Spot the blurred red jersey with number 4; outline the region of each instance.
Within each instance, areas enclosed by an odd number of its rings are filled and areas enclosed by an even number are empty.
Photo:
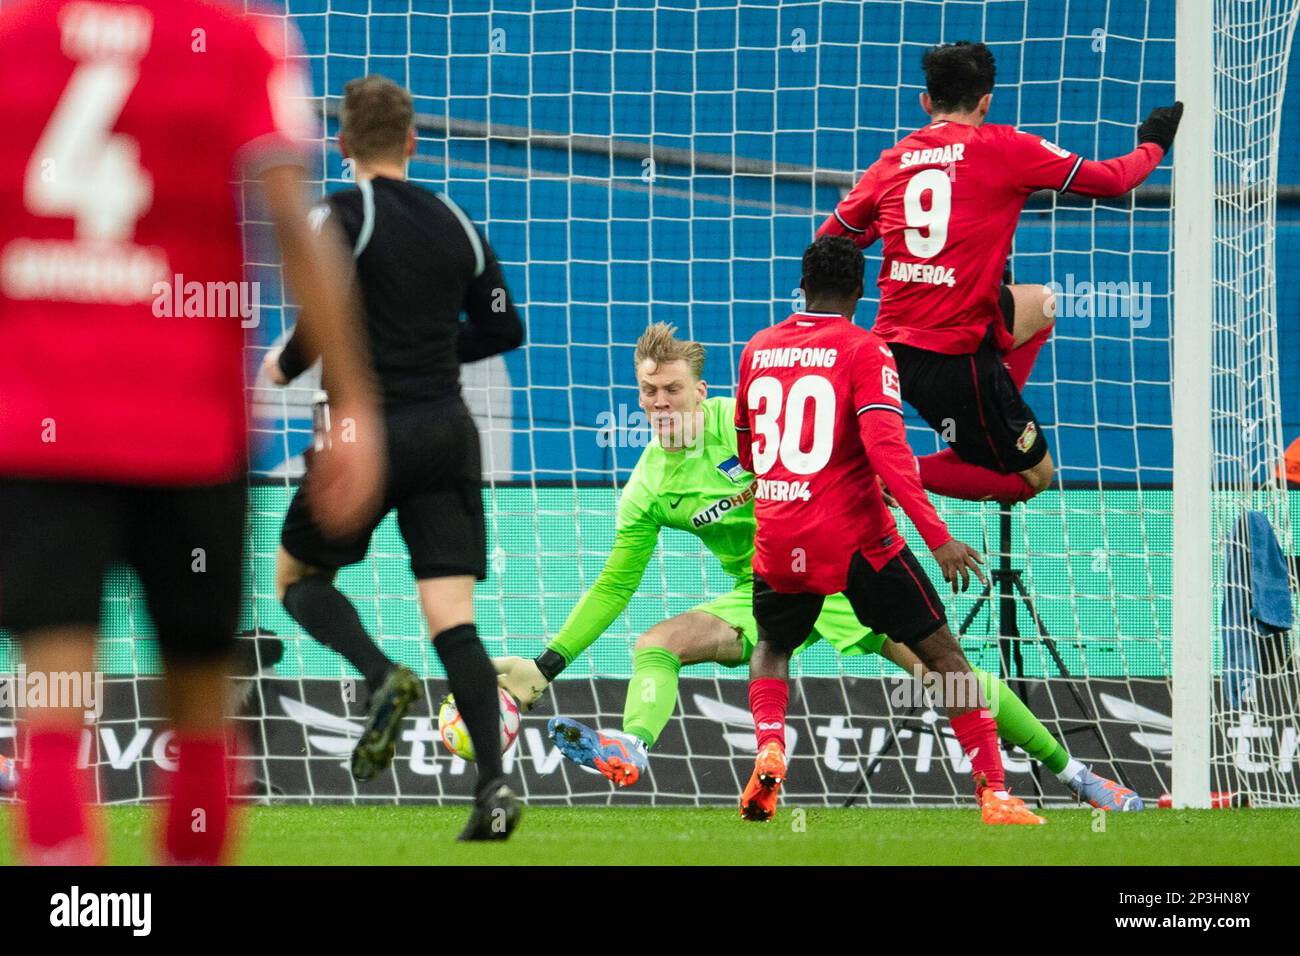
[[[851,556],[859,551],[878,571],[906,545],[882,496],[877,479],[879,473],[933,549],[951,538],[921,487],[914,456],[906,443],[898,375],[891,350],[881,337],[851,324],[843,315],[803,312],[755,335],[742,352],[735,415],[740,463],[754,474],[756,529],[754,569],[776,592],[838,593],[844,589]]]
[[[277,164],[304,165],[300,138],[309,131],[305,81],[285,57],[292,45],[284,18],[250,16],[199,0],[25,2],[0,10],[0,80],[6,144],[0,155],[0,475],[82,479],[154,484],[206,484],[233,478],[246,460],[246,433],[242,346],[252,297],[245,286],[235,179]]]

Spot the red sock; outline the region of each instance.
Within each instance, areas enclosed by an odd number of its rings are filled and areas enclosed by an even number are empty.
[[[961,460],[951,448],[938,453],[920,457],[917,462],[923,487],[928,491],[954,498],[977,501],[992,500],[1009,502],[1024,501],[1033,496],[1033,488],[1017,473],[1003,474]]]
[[[169,781],[170,799],[166,809],[163,853],[167,862],[176,864],[215,865],[221,863],[230,827],[231,806],[228,788],[227,751],[224,736],[184,736],[178,732],[178,768]]]
[[[986,709],[977,709],[949,719],[951,726],[965,752],[969,756],[976,785],[976,795],[978,799],[986,787],[998,792],[1006,789],[1004,768],[1002,763],[995,721]]]
[[[754,717],[758,749],[762,749],[768,741],[776,741],[784,754],[785,748],[785,720],[788,703],[788,685],[785,680],[776,678],[758,678],[750,681],[749,694],[751,711]]]
[[[1003,357],[1003,361],[1017,387],[1023,391],[1039,353],[1051,334],[1053,326],[1049,325],[1038,332],[1019,346],[1006,353]]]
[[[20,810],[18,815],[19,839],[27,862],[32,864],[93,865],[102,861],[87,805],[91,797],[90,772],[77,767],[82,729],[35,729],[28,735],[27,762],[21,767],[19,786]]]

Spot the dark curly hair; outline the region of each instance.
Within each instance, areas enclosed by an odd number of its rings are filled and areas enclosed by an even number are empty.
[[[984,44],[963,41],[931,48],[922,57],[922,66],[926,78],[927,90],[933,102],[935,111],[940,113],[969,112],[976,108],[981,97],[993,91],[996,73],[995,61],[992,53]]]
[[[863,285],[865,266],[864,258],[855,244],[847,238],[836,236],[822,236],[806,248],[802,260],[802,285],[809,298],[824,294],[840,296],[853,296],[859,293]]]

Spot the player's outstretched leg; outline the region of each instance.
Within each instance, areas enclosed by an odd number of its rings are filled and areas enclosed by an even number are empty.
[[[353,752],[351,770],[355,779],[362,782],[373,779],[390,765],[395,753],[397,737],[402,719],[422,694],[421,681],[415,673],[403,665],[394,665],[378,688],[371,693],[366,719],[361,737]]]
[[[1080,764],[1077,772],[1067,779],[1063,778],[1063,782],[1076,796],[1079,800],[1087,803],[1095,808],[1123,812],[1134,812],[1144,810],[1144,803],[1138,794],[1131,789],[1093,772],[1090,767]]]
[[[970,759],[983,821],[987,824],[1042,824],[1046,821],[1031,811],[1007,790],[998,737],[997,725],[986,706],[984,693],[950,630],[945,625],[916,643],[912,648],[928,670],[941,675],[965,676],[970,682],[955,681],[950,685],[946,679],[944,686],[974,687],[974,700],[955,700],[943,702],[950,715],[950,724],[962,747]]]
[[[562,716],[553,718],[548,722],[548,735],[566,758],[580,765],[594,769],[619,786],[626,787],[636,783],[647,767],[648,759],[646,743],[631,734],[619,732],[602,733],[572,718]]]
[[[1006,683],[999,678],[973,665],[969,668],[977,681],[995,721],[1000,738],[1009,745],[1017,747],[1039,762],[1079,798],[1097,808],[1132,812],[1144,809],[1143,800],[1132,790],[1097,774],[1072,756]],[[903,670],[920,678],[925,670],[918,657],[907,647],[886,639],[878,652]]]
[[[1072,756],[1051,734],[1007,684],[998,678],[972,666],[971,671],[976,677],[996,721],[999,735],[1004,741],[1019,747],[1030,756],[1039,761],[1081,800],[1097,808],[1121,811],[1141,811],[1144,807],[1141,798],[1132,790],[1097,774]]]

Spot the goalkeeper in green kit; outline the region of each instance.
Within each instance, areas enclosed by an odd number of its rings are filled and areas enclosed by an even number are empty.
[[[703,345],[675,338],[675,327],[660,322],[649,326],[636,344],[635,361],[640,403],[657,439],[646,447],[619,499],[615,542],[601,574],[536,660],[517,657],[495,659],[500,684],[529,709],[561,671],[608,628],[629,603],[656,548],[661,526],[692,532],[715,555],[737,584],[732,591],[651,627],[636,643],[621,732],[602,733],[564,715],[550,720],[549,735],[566,758],[597,770],[622,788],[635,784],[647,768],[649,751],[667,724],[676,705],[679,671],[683,665],[712,662],[731,667],[747,663],[758,637],[752,610],[752,560],[754,549],[753,475],[741,469],[737,456],[733,398],[707,398]],[[1002,681],[973,667],[994,713],[1000,737],[1039,760],[1084,802],[1112,810],[1141,810],[1143,804],[1135,792],[1096,774],[1071,756]],[[911,651],[864,627],[843,595],[828,596],[812,633],[795,654],[824,638],[841,655],[878,653],[910,674],[921,675],[920,662]]]

